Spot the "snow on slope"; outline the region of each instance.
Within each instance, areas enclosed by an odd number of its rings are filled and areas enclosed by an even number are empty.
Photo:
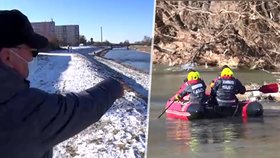
[[[106,67],[113,70],[111,70],[109,75],[122,80],[124,81],[140,95],[146,97],[146,102],[147,100],[148,93],[149,87],[149,75],[145,73],[134,70],[133,70],[122,65],[111,60],[107,60],[103,58],[95,56],[94,55],[92,60],[96,59],[99,63],[100,61],[100,67]]]
[[[57,145],[54,149],[54,157],[59,158],[81,158],[104,157],[144,157],[146,141],[147,123],[147,102],[141,98],[137,97],[136,93],[132,91],[128,92],[126,91],[124,96],[116,101],[113,106],[99,121],[73,137]],[[88,88],[94,85],[110,75],[121,76],[124,82],[128,82],[136,91],[147,91],[142,94],[148,94],[148,87],[149,75],[144,73],[140,73],[135,70],[130,70],[124,67],[118,66],[118,72],[113,71],[110,67],[115,67],[113,61],[109,61],[106,66],[103,65],[96,60],[88,56],[83,56],[93,50],[87,49],[74,49],[74,53],[60,53],[56,51],[56,53],[40,53],[37,60],[37,66],[34,72],[36,75],[31,73],[29,78],[32,87],[36,87],[52,93],[59,92],[65,93],[68,92],[79,92]],[[136,83],[135,88],[132,83]],[[107,60],[101,60],[104,62]]]

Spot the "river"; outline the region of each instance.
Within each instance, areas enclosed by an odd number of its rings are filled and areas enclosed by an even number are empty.
[[[105,58],[112,59],[122,64],[144,72],[149,73],[150,69],[150,59],[151,54],[134,50],[129,50],[122,48],[118,48],[120,49],[114,48],[116,49],[111,50],[106,53]]]
[[[280,128],[279,124],[280,120],[280,104],[275,102],[261,102],[264,108],[264,116],[261,118],[251,118],[245,121],[241,118],[211,119],[188,121],[184,121],[173,119],[167,119],[164,115],[159,119],[156,118],[163,110],[166,102],[179,88],[186,76],[187,71],[180,71],[176,68],[168,69],[162,66],[154,65],[153,67],[151,93],[150,103],[149,124],[148,144],[147,153],[147,158],[168,158],[172,157],[181,158],[233,158],[248,157],[261,158],[265,157],[274,158],[279,157],[280,153],[280,133],[279,135]],[[243,84],[254,83],[263,84],[264,81],[271,82],[275,81],[277,77],[262,71],[254,70],[234,70],[236,76]],[[203,68],[198,68],[202,77],[207,84],[218,75],[218,68],[207,69]]]

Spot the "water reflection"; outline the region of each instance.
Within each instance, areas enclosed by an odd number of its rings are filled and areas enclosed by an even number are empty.
[[[167,118],[165,122],[166,124],[166,135],[167,140],[177,144],[176,152],[184,152],[188,151],[189,156],[196,157],[195,155],[201,155],[208,150],[211,151],[211,147],[209,145],[215,148],[216,155],[219,151],[224,157],[234,157],[238,155],[236,148],[242,148],[242,144],[236,144],[236,140],[238,140],[241,138],[250,141],[250,139],[255,139],[253,133],[251,126],[247,126],[248,122],[255,124],[255,126],[262,127],[263,122],[264,124],[263,118],[252,118],[245,121],[241,118],[216,119],[210,120],[206,120],[184,121],[175,119],[171,119]],[[261,132],[260,135],[265,136],[266,134]],[[263,130],[258,129],[262,132]]]

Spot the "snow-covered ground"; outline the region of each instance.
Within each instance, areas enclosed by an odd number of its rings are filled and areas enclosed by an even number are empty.
[[[34,66],[29,78],[32,87],[36,87],[51,93],[56,93],[79,92],[91,87],[109,76],[119,79],[126,83],[128,87],[123,97],[115,101],[113,106],[99,121],[73,137],[57,145],[54,149],[54,158],[71,158],[114,157],[144,157],[146,143],[147,121],[147,100],[149,85],[149,75],[123,66],[113,61],[91,56],[89,53],[97,48],[75,48],[72,53],[66,53],[68,50],[56,51],[53,53],[40,53]]]
[[[134,50],[128,50],[124,48],[120,49],[114,49],[106,53],[105,58],[112,59],[121,63],[125,65],[127,65],[143,71],[147,73],[149,73],[150,69],[150,53],[141,52]]]

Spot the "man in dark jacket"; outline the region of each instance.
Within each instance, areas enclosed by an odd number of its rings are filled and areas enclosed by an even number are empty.
[[[185,80],[187,85],[185,89],[179,94],[174,98],[177,100],[178,100],[182,98],[186,95],[189,95],[189,102],[191,103],[200,104],[200,105],[204,104],[207,100],[207,98],[205,94],[206,86],[203,80],[200,79],[200,76],[198,72],[193,70],[191,70],[188,74],[187,80]]]
[[[215,96],[214,95],[210,95],[209,98],[208,105],[212,107],[218,104]],[[209,84],[211,92],[210,90],[211,93],[212,91],[216,81],[221,78],[220,73],[217,77],[212,80],[210,84]],[[221,68],[220,72],[221,72],[226,68],[231,68],[227,65],[225,65]]]
[[[116,99],[122,97],[123,93],[123,87],[119,82],[113,79],[106,79],[95,86],[79,93],[69,93],[64,95],[58,94],[50,94],[38,89],[29,87],[29,83],[26,79],[28,75],[28,64],[38,53],[37,49],[45,47],[48,43],[46,38],[34,32],[30,23],[26,16],[17,10],[0,11],[0,158],[52,158],[52,147],[61,142],[73,136],[100,119],[105,112],[109,109]]]
[[[238,100],[236,96],[236,94],[244,94],[246,91],[245,87],[242,84],[239,80],[233,77],[233,73],[231,69],[229,68],[224,68],[221,73],[220,78],[218,78],[215,82],[213,87],[211,91],[211,94],[212,98],[216,98],[216,99],[218,106],[218,110],[225,115],[231,115],[235,112],[238,107]]]

